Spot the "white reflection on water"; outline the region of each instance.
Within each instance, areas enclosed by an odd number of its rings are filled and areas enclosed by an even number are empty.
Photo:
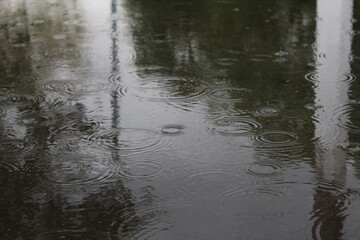
[[[345,216],[344,212],[349,204],[347,195],[342,195],[341,192],[345,191],[346,165],[346,153],[338,146],[348,142],[349,134],[345,128],[341,128],[333,117],[336,111],[336,107],[346,105],[349,99],[350,79],[342,76],[348,76],[351,70],[350,63],[352,38],[350,34],[352,27],[353,0],[318,0],[317,5],[316,60],[316,78],[314,90],[315,94],[315,104],[321,107],[316,109],[314,114],[316,146],[315,155],[317,167],[317,185],[315,189],[312,216],[313,221],[312,234],[313,239],[342,239]]]
[[[315,103],[320,106],[315,112],[315,136],[318,140],[317,161],[321,166],[321,170],[324,178],[329,181],[333,180],[342,182],[345,174],[345,153],[336,146],[348,141],[348,134],[346,130],[338,126],[332,117],[336,106],[347,103],[350,83],[342,80],[340,76],[345,75],[350,73],[350,63],[352,36],[349,34],[352,29],[352,17],[353,5],[352,0],[341,1],[339,0],[317,0],[317,24],[316,47],[316,56],[326,56],[317,58],[317,70],[318,74],[317,78],[318,82],[314,89],[315,93]]]

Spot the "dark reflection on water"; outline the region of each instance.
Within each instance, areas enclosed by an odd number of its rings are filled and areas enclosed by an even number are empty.
[[[357,239],[360,203],[358,186],[360,173],[358,68],[359,54],[358,3],[351,0],[284,1],[240,1],[190,0],[182,1],[144,0],[70,1],[48,0],[0,0],[0,208],[0,239],[296,239]]]

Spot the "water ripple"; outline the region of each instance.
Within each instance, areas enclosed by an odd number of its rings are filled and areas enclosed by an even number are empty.
[[[208,93],[208,97],[209,97],[212,99],[222,101],[239,101],[239,102],[243,101],[251,95],[252,91],[252,90],[245,88],[221,88],[212,90]]]
[[[274,157],[298,157],[305,154],[302,144],[298,140],[298,138],[296,134],[290,132],[277,130],[269,131],[264,131],[256,134],[251,137],[252,141],[256,144],[253,146],[247,146],[255,149],[258,154],[267,155]]]
[[[199,170],[194,172],[188,173],[176,179],[178,182],[176,184],[180,186],[180,190],[182,194],[190,195],[188,194],[196,195],[199,199],[204,198],[214,198],[218,197],[226,192],[234,189],[238,189],[242,184],[243,177],[239,173],[225,170],[215,169],[217,170]]]
[[[241,117],[221,117],[214,122],[210,128],[211,131],[227,135],[242,135],[251,134],[261,129],[262,127],[260,123],[251,118]]]
[[[334,109],[333,119],[338,126],[345,129],[349,130],[349,132],[358,133],[360,133],[360,126],[357,124],[360,119],[360,101],[350,101],[350,102],[336,106]]]
[[[40,115],[37,113],[26,113],[21,116],[18,121],[20,125],[21,124],[27,126],[38,126],[36,125],[45,126],[51,126],[55,124],[57,122],[56,117],[49,114],[47,115]]]
[[[39,231],[33,234],[27,234],[23,236],[14,239],[16,240],[33,239],[42,239],[63,240],[79,239],[96,240],[114,240],[118,238],[114,235],[109,234],[111,233],[94,230],[88,229],[79,230],[75,230],[71,229],[73,230],[56,230],[52,231],[44,232]]]
[[[342,82],[352,82],[356,80],[356,76],[354,74],[350,73],[343,73],[345,74],[340,74],[336,76],[337,81]],[[318,72],[310,72],[305,75],[305,79],[311,82],[312,82],[316,83],[320,81],[320,73]]]
[[[117,173],[121,176],[127,178],[150,178],[155,177],[161,175],[166,171],[167,167],[166,165],[160,162],[156,161],[136,161],[138,162],[133,162],[125,164],[122,165],[124,166],[118,167]]]
[[[14,154],[25,153],[29,152],[35,148],[35,144],[31,141],[30,140],[18,139],[4,139],[0,140],[0,153],[3,154]]]
[[[55,187],[60,188],[72,188],[77,185],[78,186],[98,185],[105,184],[111,182],[115,172],[112,164],[106,159],[100,159],[99,157],[83,156],[62,155],[61,157],[57,157],[45,167],[44,165],[42,170],[41,168],[42,173],[39,177],[45,182],[50,184]]]
[[[317,187],[315,188],[313,209],[311,213],[311,218],[314,222],[312,229],[313,236],[315,239],[324,237],[322,229],[324,227],[330,223],[333,225],[332,221],[336,220],[345,219],[347,215],[347,211],[351,203],[355,196],[358,197],[358,193],[349,189],[347,189],[344,185],[331,180],[321,179],[318,183]]]
[[[220,203],[223,209],[233,216],[252,218],[261,219],[268,219],[280,217],[285,214],[282,207],[286,202],[281,200],[282,193],[269,189],[237,189],[235,190],[229,191],[223,194],[219,197]],[[277,202],[278,204],[269,207],[268,203],[272,203]],[[279,203],[283,201],[283,204]]]
[[[284,166],[278,163],[272,162],[257,162],[249,165],[247,169],[247,173],[254,176],[259,177],[265,177],[276,176],[282,174],[284,170]]]
[[[132,152],[134,154],[142,154],[148,151],[154,151],[159,148],[163,148],[165,143],[164,143],[163,139],[159,133],[155,131],[147,129],[131,128],[113,128],[115,129],[105,130],[92,134],[88,140],[96,146],[101,147],[112,150],[128,152]]]
[[[105,89],[105,85],[101,84],[97,84],[81,83],[74,84],[76,83],[70,85],[66,88],[66,92],[77,95],[78,94],[82,95],[85,94],[91,94],[100,92],[104,90]]]
[[[173,101],[189,99],[195,98],[203,95],[206,93],[204,88],[206,84],[203,82],[189,79],[177,78],[161,78],[159,79],[147,80],[140,83],[140,85],[132,88],[129,88],[127,92],[137,97],[148,100],[153,101]]]

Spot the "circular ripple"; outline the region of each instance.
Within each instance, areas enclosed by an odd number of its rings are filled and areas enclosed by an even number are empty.
[[[185,128],[184,126],[180,125],[167,125],[165,126],[161,129],[162,134],[163,133],[169,135],[174,135],[183,133],[183,132]]]
[[[46,169],[42,169],[42,173],[40,177],[45,181],[53,185],[62,188],[66,188],[68,187],[73,188],[75,184],[81,186],[90,185],[98,185],[111,182],[112,178],[114,175],[113,167],[107,159],[102,159],[94,158],[90,156],[70,156],[65,155],[54,159],[51,163],[46,166]]]
[[[269,147],[276,146],[286,146],[291,145],[296,142],[298,138],[294,133],[283,131],[267,131],[256,135],[253,138],[254,142],[265,145],[272,145]]]
[[[284,215],[283,208],[281,208],[287,204],[286,198],[284,201],[281,197],[281,193],[268,189],[240,189],[236,190],[230,191],[222,195],[219,199],[224,210],[229,214],[234,216],[260,219],[264,219],[280,217]]]
[[[129,128],[114,128],[116,129],[107,130],[91,135],[89,139],[92,143],[100,147],[104,147],[113,150],[117,150],[130,151],[140,153],[149,150],[153,151],[154,149],[159,148],[163,144],[162,140],[161,135],[154,131],[145,129]]]
[[[211,125],[210,130],[221,134],[230,135],[243,135],[253,133],[262,128],[261,124],[250,118],[244,118],[228,117],[224,117],[216,120],[212,126]]]
[[[121,76],[120,76],[116,74],[112,74],[108,77],[108,81],[113,84],[120,84],[121,80]]]
[[[324,225],[332,224],[334,218],[342,219],[346,218],[348,211],[354,197],[357,199],[359,194],[351,190],[347,189],[341,184],[323,179],[319,181],[316,189],[315,187],[313,209],[311,213],[311,218],[314,222],[312,229],[313,236],[321,237],[320,232],[325,231],[322,229]]]
[[[360,133],[360,125],[358,124],[360,119],[360,101],[351,101],[351,102],[344,104],[339,105],[335,107],[333,117],[333,119],[339,127],[346,129],[350,132],[356,133]]]
[[[345,74],[341,74],[335,77],[337,78],[336,80],[340,82],[351,82],[355,80],[356,78],[356,76],[354,74],[350,73],[343,73]],[[306,80],[317,83],[317,82],[321,81],[319,79],[320,75],[319,72],[311,72],[307,74],[306,73],[305,78]]]
[[[127,95],[129,91],[129,88],[124,86],[119,86],[117,89],[117,91],[119,95],[120,96],[122,97]]]
[[[142,98],[153,101],[171,101],[188,99],[198,97],[205,94],[204,83],[200,81],[191,80],[178,78],[164,78],[156,80],[151,80],[143,81],[139,86],[129,89],[129,92],[133,95],[137,97]]]
[[[67,92],[73,94],[89,94],[101,92],[104,88],[105,87],[104,85],[96,84],[83,84],[77,83],[79,84],[73,84],[69,85],[66,89]]]
[[[155,206],[147,201],[146,200],[147,206],[144,206],[144,203],[138,202],[134,205],[133,203],[127,204],[124,208],[117,212],[112,213],[112,215],[116,215],[118,219],[111,223],[111,232],[118,237],[115,239],[148,239],[152,238],[155,234],[169,228],[170,227],[160,221],[162,215],[167,215],[166,208],[164,205],[160,206]]]
[[[181,177],[181,179],[176,179],[177,183],[176,183],[181,191],[186,194],[191,194],[196,195],[200,198],[212,198],[217,197],[225,193],[224,192],[239,188],[242,184],[242,179],[241,175],[235,172],[228,171],[224,170],[203,170],[201,171],[193,172]]]
[[[275,117],[279,115],[280,113],[280,109],[279,109],[272,107],[263,107],[258,109],[254,112],[255,116],[262,117]]]
[[[249,96],[252,92],[252,90],[244,88],[222,88],[220,89],[215,89],[209,92],[208,96],[213,99],[223,101],[242,101]]]
[[[124,165],[119,172],[120,175],[127,178],[146,178],[155,177],[160,175],[164,173],[166,169],[167,168],[165,164],[159,162],[151,161],[141,161],[137,162],[134,162],[127,164]]]
[[[253,175],[259,177],[265,177],[278,175],[282,173],[284,169],[282,168],[284,167],[279,164],[275,163],[263,162],[252,163],[248,168],[247,171],[248,174]]]
[[[285,131],[265,131],[252,136],[251,138],[255,145],[250,145],[246,147],[254,148],[257,154],[261,154],[263,155],[270,156],[278,158],[287,158],[298,157],[306,153],[305,152],[303,147],[298,140],[298,137],[293,133]]]
[[[31,151],[35,146],[32,142],[23,140],[24,139],[10,139],[6,140],[1,140],[0,143],[0,153],[3,154],[10,154],[23,153]]]

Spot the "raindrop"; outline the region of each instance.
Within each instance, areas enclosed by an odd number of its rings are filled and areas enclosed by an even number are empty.
[[[180,125],[168,125],[164,126],[161,130],[162,133],[170,135],[174,135],[178,134],[183,133],[183,132],[185,128],[184,126]]]
[[[256,110],[255,109],[254,115],[258,117],[274,117],[279,116],[280,112],[280,109],[273,107],[262,107],[260,108]]]

